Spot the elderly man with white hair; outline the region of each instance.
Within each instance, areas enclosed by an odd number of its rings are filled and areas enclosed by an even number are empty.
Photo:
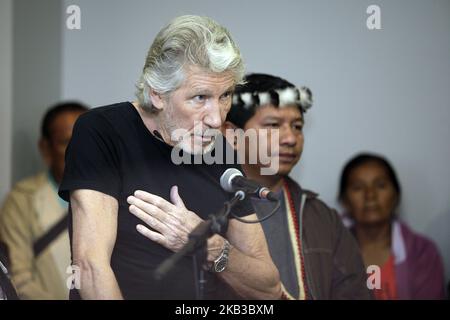
[[[120,103],[94,109],[81,117],[75,126],[72,140],[67,150],[65,175],[60,188],[60,195],[70,202],[72,220],[70,224],[73,262],[79,274],[79,290],[71,292],[74,299],[79,293],[83,299],[195,299],[195,287],[192,259],[184,258],[168,276],[158,282],[152,275],[160,263],[185,245],[192,230],[220,208],[231,197],[218,184],[222,172],[231,167],[239,168],[238,164],[173,163],[174,150],[194,157],[213,152],[217,142],[224,142],[224,137],[216,134],[222,125],[231,106],[234,87],[242,81],[244,69],[240,52],[227,30],[209,18],[196,16],[182,16],[175,19],[158,33],[149,51],[141,77],[137,85],[137,101]],[[271,259],[260,223],[246,224],[230,218],[227,231],[210,237],[207,242],[207,253],[205,298],[212,299],[236,298],[276,299],[281,297],[281,287],[278,272]],[[256,218],[251,202],[246,199],[233,208],[233,215],[251,220]]]

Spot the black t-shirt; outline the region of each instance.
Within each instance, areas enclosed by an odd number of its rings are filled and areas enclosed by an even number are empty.
[[[111,265],[124,298],[129,299],[195,299],[195,288],[192,258],[187,256],[167,277],[160,281],[153,280],[153,271],[173,252],[148,239],[136,231],[136,225],[144,223],[130,213],[126,198],[137,190],[143,190],[161,196],[170,202],[170,188],[174,185],[178,186],[180,195],[188,209],[193,211],[203,219],[218,211],[232,195],[222,190],[219,183],[220,177],[227,168],[232,167],[240,169],[238,165],[214,164],[174,164],[171,159],[172,147],[152,135],[143,122],[135,107],[129,102],[117,104],[93,109],[79,117],[74,127],[72,138],[66,152],[66,162],[64,175],[59,192],[60,196],[68,202],[71,190],[82,189],[96,190],[116,198],[119,204],[117,237],[111,259]],[[213,274],[207,273],[206,298],[224,298],[232,291]],[[245,216],[254,213],[251,201],[245,199],[232,211],[238,216]],[[69,231],[72,236],[72,226],[70,222]],[[224,148],[232,148],[224,142]]]

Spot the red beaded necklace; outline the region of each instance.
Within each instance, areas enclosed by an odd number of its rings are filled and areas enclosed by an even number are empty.
[[[308,296],[306,281],[302,245],[299,229],[300,225],[298,221],[293,200],[291,193],[287,184],[286,180],[283,180],[283,189],[286,201],[286,212],[289,224],[293,227],[295,235],[291,234],[293,233],[291,227],[289,232],[294,252],[294,258],[296,263],[297,269],[297,273],[299,284],[299,296],[297,299],[301,300],[303,299],[307,300]],[[282,298],[287,299],[296,299],[291,296],[283,286],[283,294]]]

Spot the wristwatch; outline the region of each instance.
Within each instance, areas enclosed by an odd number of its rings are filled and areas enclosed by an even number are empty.
[[[225,239],[224,240],[224,244],[222,250],[220,254],[214,261],[211,272],[212,271],[218,273],[223,272],[226,268],[228,263],[229,253],[231,247],[229,242]]]

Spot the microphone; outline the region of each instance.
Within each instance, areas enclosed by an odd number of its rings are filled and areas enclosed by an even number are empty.
[[[261,199],[266,199],[272,201],[279,201],[273,192],[272,192],[266,187],[261,186],[260,184],[252,180],[245,178],[241,172],[237,169],[233,168],[228,168],[222,175],[220,179],[220,184],[222,188],[226,191],[231,192],[243,191],[247,194],[251,194],[255,195]]]

